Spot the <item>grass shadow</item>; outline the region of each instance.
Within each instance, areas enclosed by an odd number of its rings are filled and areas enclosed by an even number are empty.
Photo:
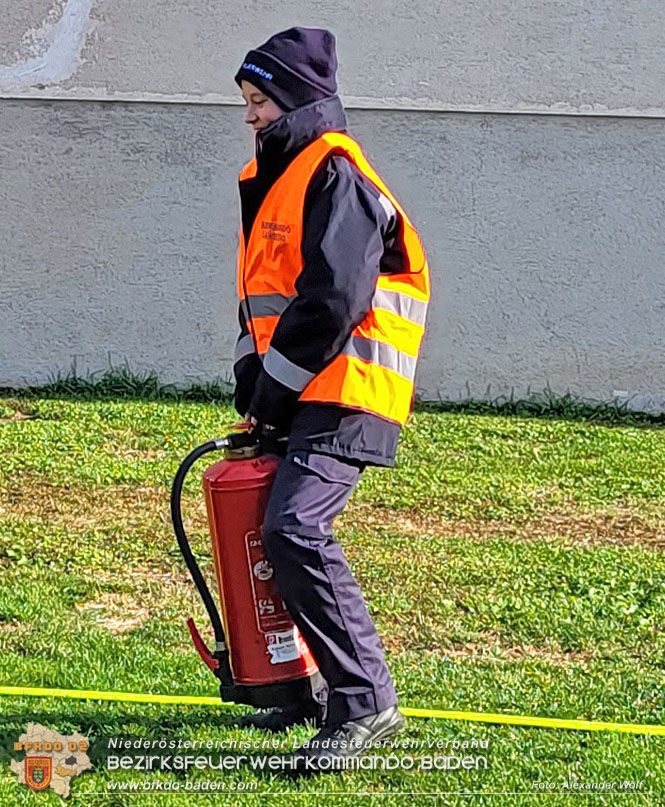
[[[491,385],[487,385],[487,399],[477,400],[470,397],[456,401],[443,400],[435,401],[425,401],[416,396],[414,410],[418,412],[444,412],[496,416],[512,416],[529,419],[567,421],[582,421],[589,425],[608,426],[631,426],[660,429],[665,428],[665,413],[639,411],[628,407],[632,398],[620,402],[617,398],[610,401],[597,401],[587,399],[567,393],[562,396],[555,394],[548,385],[540,392],[531,392],[530,387],[527,388],[527,398],[514,399],[514,387],[510,397],[503,395],[492,400],[489,396]]]
[[[0,397],[13,397],[25,399],[38,398],[84,401],[105,400],[123,400],[180,402],[184,401],[227,404],[232,403],[233,383],[228,379],[217,378],[214,382],[196,383],[186,386],[162,383],[155,371],[144,373],[134,373],[126,362],[124,366],[111,366],[105,372],[97,371],[84,376],[79,376],[74,364],[70,373],[64,376],[59,372],[55,375],[51,372],[49,382],[42,385],[19,388],[0,387]]]
[[[233,382],[227,378],[185,386],[162,383],[155,371],[136,374],[126,361],[124,366],[109,366],[109,370],[94,372],[84,377],[78,375],[75,366],[64,378],[61,373],[51,374],[48,384],[20,388],[0,387],[0,397],[12,397],[28,401],[35,398],[80,401],[124,401],[197,402],[222,405],[233,404]],[[578,421],[601,426],[630,426],[661,429],[665,427],[665,413],[639,411],[629,408],[630,400],[597,401],[586,399],[567,393],[563,396],[554,394],[548,384],[542,392],[532,392],[528,386],[526,398],[515,399],[513,389],[509,398],[503,394],[491,400],[489,384],[484,399],[473,399],[470,394],[467,398],[455,401],[441,399],[437,401],[423,400],[419,395],[414,398],[414,412],[443,412],[504,417],[509,416],[536,419]]]

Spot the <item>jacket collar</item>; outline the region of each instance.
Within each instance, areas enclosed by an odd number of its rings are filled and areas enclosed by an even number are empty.
[[[341,101],[338,96],[334,95],[297,108],[286,113],[266,127],[256,133],[255,146],[258,173],[272,172],[284,168],[304,147],[324,133],[330,131],[346,131],[347,124],[346,117]]]

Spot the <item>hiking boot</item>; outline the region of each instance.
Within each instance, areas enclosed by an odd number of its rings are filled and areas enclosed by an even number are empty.
[[[324,726],[314,737],[305,743],[289,757],[289,772],[300,774],[325,772],[345,769],[345,762],[359,756],[373,744],[393,736],[405,728],[406,722],[396,705],[378,713],[357,719]]]
[[[324,708],[310,705],[299,704],[280,708],[275,708],[268,710],[260,710],[251,714],[241,717],[238,722],[240,728],[255,728],[275,732],[282,731],[294,725],[308,723],[317,728],[323,724]]]

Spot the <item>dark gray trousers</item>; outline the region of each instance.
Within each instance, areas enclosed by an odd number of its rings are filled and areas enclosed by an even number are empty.
[[[397,698],[379,638],[357,583],[340,546],[333,537],[331,526],[333,520],[345,507],[361,475],[361,465],[334,456],[291,450],[281,461],[269,498],[262,532],[265,552],[274,569],[277,587],[294,621],[308,645],[327,685],[316,697],[322,702],[327,702],[326,725],[370,715],[396,704]]]

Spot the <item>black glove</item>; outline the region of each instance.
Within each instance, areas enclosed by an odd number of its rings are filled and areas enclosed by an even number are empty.
[[[236,380],[236,384],[234,392],[234,405],[238,413],[243,417],[246,415],[255,390],[257,379],[262,368],[261,362],[257,354],[253,353],[242,358],[234,367],[234,373]]]
[[[300,393],[289,388],[279,382],[262,369],[258,376],[252,398],[247,411],[260,423],[275,427],[281,434],[287,432],[295,414],[297,403]]]

